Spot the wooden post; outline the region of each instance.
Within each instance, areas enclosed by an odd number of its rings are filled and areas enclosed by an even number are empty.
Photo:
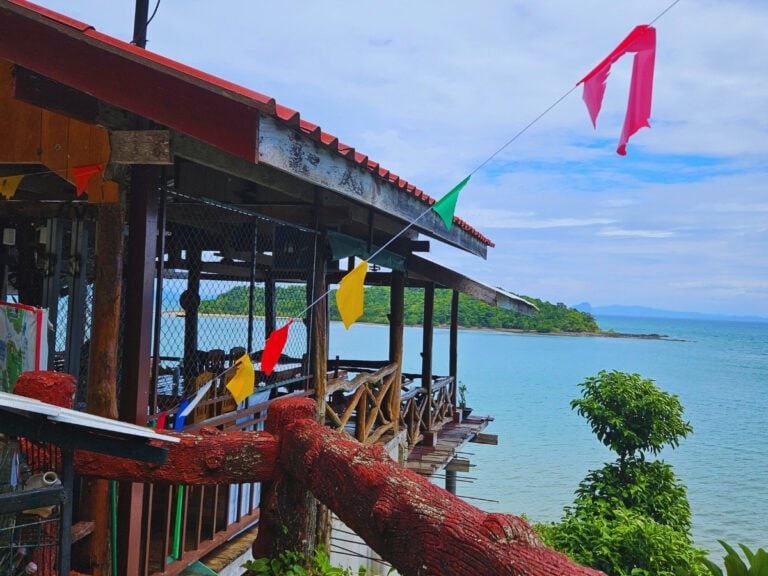
[[[148,417],[154,282],[158,223],[158,190],[161,183],[161,170],[159,166],[135,165],[132,167],[128,217],[129,231],[129,245],[125,279],[126,295],[121,394],[119,409],[120,418],[125,421],[144,425]],[[143,484],[120,483],[118,524],[121,528],[118,535],[119,561],[119,573],[124,574],[139,574],[140,570]]]
[[[457,472],[454,470],[445,469],[445,487],[446,491],[455,496],[456,495],[457,477]]]
[[[253,557],[275,557],[281,552],[289,550],[298,550],[311,554],[314,550],[316,539],[315,527],[316,511],[316,503],[303,484],[291,478],[281,469],[275,469],[272,480],[263,482],[261,488],[259,529],[257,537],[253,544]],[[277,401],[270,406],[265,425],[265,432],[276,435],[298,419],[316,420],[317,410],[315,403],[308,401],[296,407],[291,403]]]
[[[428,282],[424,289],[423,333],[422,360],[422,386],[427,390],[428,400],[426,411],[427,421],[429,425],[430,429],[425,432],[425,441],[430,444],[428,436],[432,431],[433,410],[432,407],[432,359],[433,337],[434,290],[434,283]]]
[[[122,278],[123,262],[123,209],[120,203],[99,205],[96,245],[96,260],[93,293],[93,306],[87,394],[87,409],[89,413],[110,418],[117,418],[118,345],[121,319],[121,283],[115,280]],[[109,487],[109,481],[90,478],[84,480],[83,493],[87,495],[81,508],[82,519],[94,521],[96,528],[89,539],[87,553],[88,572],[96,576],[111,574]]]
[[[453,290],[452,294],[450,320],[449,349],[449,376],[453,378],[451,394],[451,401],[454,408],[457,406],[457,391],[458,385],[457,372],[458,350],[458,324],[459,302],[459,291]]]
[[[265,278],[265,341],[276,328],[276,297],[275,283],[272,270],[271,268],[266,271]]]
[[[180,303],[185,313],[184,324],[184,382],[192,382],[198,373],[197,361],[198,357],[198,337],[199,317],[198,313],[200,302],[201,258],[201,249],[195,246],[187,246],[187,261],[188,269],[187,286],[180,298]]]
[[[311,308],[312,322],[311,355],[312,359],[312,373],[317,406],[316,419],[321,424],[325,424],[326,397],[328,365],[328,298],[326,297]],[[314,520],[315,526],[311,528],[315,536],[314,542],[326,550],[330,550],[331,526],[331,514],[329,509],[319,502],[308,492],[305,497],[307,501],[306,507],[310,510],[314,510]],[[312,292],[315,299],[326,292],[327,288],[326,273],[326,242],[325,233],[315,237],[314,241],[316,245],[313,276],[314,283]]]
[[[389,362],[398,364],[394,379],[394,384],[391,389],[389,409],[394,428],[395,435],[399,430],[399,424],[401,401],[402,367],[404,327],[404,300],[405,276],[403,272],[393,271],[391,277],[390,293],[389,336]]]

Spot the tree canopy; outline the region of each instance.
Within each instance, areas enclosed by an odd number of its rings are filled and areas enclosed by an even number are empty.
[[[601,332],[600,328],[591,314],[580,312],[561,303],[554,304],[540,299],[523,296],[539,308],[539,312],[532,316],[527,316],[508,310],[492,306],[461,294],[459,302],[459,326],[469,328],[513,329],[546,333],[553,332]],[[248,313],[248,286],[238,286],[209,300],[201,301],[200,313],[244,315]],[[365,294],[365,310],[360,322],[387,323],[390,310],[389,287],[367,287]],[[277,286],[275,294],[277,316],[289,317],[299,314],[306,306],[304,286]],[[405,322],[408,326],[421,324],[423,320],[423,290],[409,287],[405,292]],[[439,289],[435,291],[434,320],[436,325],[450,324],[451,290]],[[256,287],[254,297],[254,315],[265,315],[264,287]],[[335,303],[335,297],[333,292],[330,296],[330,318],[335,321],[340,319]]]

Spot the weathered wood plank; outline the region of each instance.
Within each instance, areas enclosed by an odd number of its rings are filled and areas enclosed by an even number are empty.
[[[166,130],[132,130],[128,131],[112,131],[109,136],[111,153],[110,162],[118,164],[142,164],[169,165],[173,164],[170,147],[170,132]]]
[[[41,160],[44,165],[50,170],[56,171],[61,177],[65,177],[68,164],[68,160],[69,152],[68,148],[69,126],[69,120],[63,116],[44,110],[42,113],[42,124],[41,147],[42,153]]]
[[[409,273],[425,280],[432,281],[439,285],[454,289],[486,303],[528,315],[534,314],[538,310],[534,305],[517,296],[481,283],[462,274],[431,261],[411,254],[407,264]]]
[[[446,465],[445,469],[450,471],[459,472],[469,472],[472,465],[468,459],[460,458],[454,458]]]
[[[495,434],[479,433],[469,441],[471,442],[479,444],[494,445],[498,445],[498,435]]]
[[[455,226],[448,231],[439,216],[417,198],[405,193],[397,186],[387,183],[367,170],[326,149],[310,139],[267,116],[260,116],[259,161],[283,171],[299,179],[319,185],[355,202],[359,202],[385,213],[390,214],[406,222],[411,222],[426,212],[425,216],[414,226],[421,232],[484,258],[487,256],[487,246],[477,238]]]

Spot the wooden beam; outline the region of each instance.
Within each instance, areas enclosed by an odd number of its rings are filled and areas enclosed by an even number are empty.
[[[424,280],[432,281],[439,285],[457,290],[474,298],[492,305],[511,310],[530,316],[538,310],[534,305],[515,295],[487,285],[472,279],[460,273],[418,256],[412,255],[408,258],[407,267],[410,274]]]
[[[454,458],[447,464],[445,468],[447,471],[458,472],[469,472],[472,465],[468,459],[458,458]]]
[[[498,435],[495,434],[479,433],[469,440],[473,443],[492,445],[498,445]]]
[[[111,151],[110,162],[117,164],[173,165],[170,149],[170,134],[168,130],[130,130],[126,131],[110,131],[110,145]]]
[[[128,112],[114,107],[90,95],[50,79],[21,66],[15,66],[14,94],[17,99],[50,111],[90,124],[97,124],[114,130],[125,129],[136,125],[136,117]]]
[[[404,222],[412,222],[421,216],[430,207],[395,185],[386,182],[376,175],[339,155],[335,154],[298,132],[269,116],[261,116],[259,124],[259,162],[281,170],[301,180],[313,183],[353,201],[394,216]],[[474,236],[454,225],[449,232],[435,211],[429,211],[414,227],[425,234],[484,258],[487,256],[487,245]]]
[[[411,239],[413,240],[409,240],[409,248],[411,252],[430,252],[430,241],[426,240],[415,240]]]

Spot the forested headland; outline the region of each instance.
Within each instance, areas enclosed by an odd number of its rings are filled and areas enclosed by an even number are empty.
[[[522,296],[538,307],[539,312],[531,316],[525,316],[512,311],[492,306],[460,294],[459,315],[459,325],[464,328],[477,328],[519,330],[544,333],[560,332],[583,333],[600,333],[601,329],[591,314],[580,312],[561,303],[554,304],[532,297]],[[220,314],[243,315],[248,314],[248,287],[238,286],[209,300],[203,300],[198,311],[204,314]],[[365,294],[365,310],[360,322],[377,323],[387,323],[390,306],[389,287],[367,287]],[[289,317],[298,315],[307,306],[304,286],[280,286],[275,289],[276,311],[278,316]],[[423,291],[414,287],[405,290],[405,324],[418,326],[423,320]],[[439,289],[435,291],[434,319],[435,325],[448,325],[450,321],[451,290]],[[264,287],[257,287],[254,296],[254,315],[264,316]],[[330,316],[332,320],[340,320],[333,291],[330,298]]]

